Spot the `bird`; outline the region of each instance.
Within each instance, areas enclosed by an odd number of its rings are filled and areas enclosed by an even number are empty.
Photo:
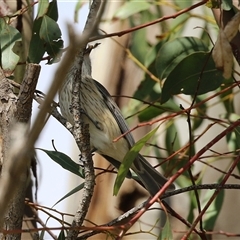
[[[90,53],[93,48],[92,46],[85,48],[82,66],[80,99],[81,103],[81,117],[84,123],[89,125],[90,141],[90,146],[93,152],[96,152],[102,156],[118,169],[126,154],[135,143],[134,139],[119,108],[105,87],[97,81],[92,78],[91,74],[92,70],[90,57]],[[138,177],[141,183],[152,196],[156,194],[168,180],[163,176],[139,153],[133,162],[131,168]],[[75,60],[62,85],[59,91],[59,104],[61,112],[64,118],[73,125],[74,123],[73,117],[70,110],[72,97],[74,72],[76,73],[79,66],[76,60]],[[175,189],[175,185],[171,184],[166,191],[172,191]],[[127,133],[116,142],[112,141],[124,133]],[[128,173],[128,177],[131,177],[131,173]]]

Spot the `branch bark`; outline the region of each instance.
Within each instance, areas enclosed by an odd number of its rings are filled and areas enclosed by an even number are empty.
[[[3,229],[10,231],[10,233],[6,235],[5,239],[20,239],[22,234],[18,233],[15,234],[11,231],[15,229],[21,229],[24,209],[25,204],[24,204],[26,189],[29,183],[30,177],[29,171],[31,162],[34,156],[33,146],[29,146],[26,144],[26,140],[28,128],[28,124],[31,116],[33,95],[37,82],[40,70],[40,65],[28,64],[26,70],[22,86],[18,97],[13,93],[13,89],[10,81],[6,78],[2,69],[0,69],[0,98],[1,102],[0,107],[0,120],[2,136],[2,166],[0,192],[2,197],[0,204],[0,221],[3,225]],[[20,126],[15,124],[20,122],[24,124]],[[0,239],[4,237],[4,233],[0,234]],[[15,129],[15,125],[19,126]]]
[[[33,148],[28,149],[25,143],[25,138],[27,135],[28,124],[31,116],[33,95],[37,82],[40,70],[40,66],[35,64],[29,64],[27,66],[22,86],[18,98],[13,92],[13,88],[9,80],[6,78],[2,69],[0,69],[0,121],[2,137],[2,161],[0,193],[1,197],[0,208],[0,225],[5,230],[21,229],[24,209],[25,204],[24,203],[26,191],[30,178],[29,172],[31,161],[34,155]],[[21,234],[7,234],[6,239],[21,239]],[[22,148],[25,148],[29,151],[21,155]],[[16,123],[20,122],[25,124],[15,128]],[[4,238],[4,233],[0,234],[0,238]]]
[[[22,225],[23,210],[24,208],[25,188],[24,186],[26,182],[27,177],[25,172],[22,176],[23,181],[19,182],[20,181],[15,182],[13,176],[14,176],[11,172],[11,162],[13,161],[10,150],[11,150],[11,137],[10,135],[11,129],[14,123],[14,118],[16,114],[16,107],[17,97],[14,95],[12,86],[5,77],[4,73],[1,68],[0,73],[0,98],[1,102],[0,109],[0,120],[2,136],[2,157],[1,186],[1,193],[0,216],[1,220],[0,223],[2,223],[4,216],[4,224],[3,228],[7,230],[20,229]],[[20,239],[21,234],[11,234],[6,236],[6,239]],[[5,236],[0,233],[0,237],[1,239]],[[12,199],[13,195],[16,198]]]
[[[85,27],[82,36],[82,45],[78,52],[76,56],[72,67],[67,77],[73,78],[72,106],[74,123],[73,130],[73,135],[76,142],[81,153],[81,159],[84,163],[85,177],[85,181],[82,199],[79,202],[76,213],[74,219],[72,223],[72,229],[68,233],[67,239],[76,239],[79,232],[78,227],[81,226],[88,211],[93,193],[95,182],[95,176],[94,171],[91,151],[90,146],[90,136],[88,126],[82,120],[80,116],[81,103],[80,99],[82,71],[83,55],[85,49],[90,37],[95,34],[98,34],[98,26],[105,7],[106,1],[96,0],[92,2]]]

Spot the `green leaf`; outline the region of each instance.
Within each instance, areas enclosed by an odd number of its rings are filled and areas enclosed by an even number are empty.
[[[233,3],[232,0],[222,0],[222,9],[226,11],[230,11],[233,7]]]
[[[156,61],[157,55],[160,49],[165,43],[167,40],[168,39],[163,39],[165,40],[160,41],[155,45],[154,46],[150,46],[148,51],[145,57],[144,65],[147,67],[149,67],[152,63]],[[154,69],[155,71],[155,68]]]
[[[144,28],[134,32],[133,35],[131,42],[131,47],[130,49],[132,53],[136,58],[136,59],[142,63],[144,63],[146,60],[147,55],[150,49],[150,44],[148,44],[147,34],[147,30]],[[142,11],[141,14],[140,22],[137,23],[141,24],[144,23],[149,22],[152,17],[152,15],[147,11]],[[133,26],[135,26],[134,22],[134,18],[131,18],[132,27]]]
[[[138,116],[139,121],[141,122],[148,121],[164,113],[169,112],[176,112],[180,110],[179,106],[176,105],[174,101],[170,99],[167,103],[164,104],[156,103],[153,105],[151,105],[142,111],[141,112]]]
[[[133,55],[136,59],[142,63],[144,63],[146,55],[149,50],[149,45],[147,44],[146,35],[146,29],[142,29],[140,30],[135,32],[133,35],[131,49],[131,51]],[[140,40],[141,38],[141,42]]]
[[[224,190],[221,190],[210,206],[206,212],[204,216],[204,220],[203,225],[204,229],[208,231],[212,231],[213,230],[217,219],[221,211],[224,199]],[[209,200],[213,193],[212,191],[207,191],[205,196],[204,203],[205,205],[208,200]]]
[[[194,221],[194,214],[195,210],[197,207],[197,203],[196,196],[194,191],[190,191],[188,194],[189,196],[189,200],[190,202],[188,210],[189,210],[188,212],[187,221],[191,223]],[[186,186],[186,182],[185,181],[185,185],[182,186]],[[200,194],[201,192],[199,191],[198,193]],[[190,184],[190,181],[189,182]]]
[[[233,152],[237,150],[238,149],[240,149],[240,127],[236,127],[234,130],[234,131],[231,132],[226,135],[227,142],[228,148],[229,151]],[[240,167],[238,163],[238,167],[240,170]]]
[[[39,63],[42,59],[46,51],[49,55],[49,62],[47,63],[52,63],[58,61],[58,54],[63,47],[63,42],[61,38],[61,31],[56,22],[58,18],[58,12],[57,1],[53,0],[50,4],[46,1],[41,1],[38,11],[38,15],[34,22],[33,27],[33,31],[29,49],[29,57],[28,61],[32,63]]]
[[[192,0],[184,1],[174,0],[174,4],[175,4],[181,9],[187,8],[188,7],[192,5],[194,1]]]
[[[191,223],[194,221],[194,212],[195,206],[193,202],[194,201],[190,201],[189,208],[188,206],[189,213],[188,211],[187,221]]]
[[[230,132],[226,135],[226,138],[228,149],[230,152],[234,152],[239,149],[240,149],[240,128],[239,126],[235,128],[234,131]],[[228,119],[231,124],[239,119],[240,119],[240,117],[239,115],[234,113],[229,113],[228,111],[228,113],[223,116],[223,117]],[[240,165],[238,164],[237,166],[240,172]]]
[[[4,18],[0,18],[0,38],[1,58],[1,65],[4,71],[5,72],[9,72],[10,75],[13,70],[14,70],[19,60],[19,56],[13,52],[13,48],[16,42],[21,40],[21,35],[17,29],[7,24],[6,23]]]
[[[44,16],[42,22],[39,33],[40,38],[44,41],[46,50],[49,55],[54,59],[57,57],[60,50],[63,46],[63,42],[61,39],[61,35],[62,37],[61,31],[58,25],[54,20],[47,16]]]
[[[64,230],[61,230],[59,234],[57,239],[60,240],[65,240],[66,239],[65,235]]]
[[[193,117],[193,125],[192,123],[193,129],[194,130],[195,130],[199,127],[200,127],[204,120],[205,119],[201,116],[206,116],[207,107],[205,102],[204,104],[202,104],[198,107],[194,110],[196,110],[196,114],[193,115],[197,115]],[[196,103],[198,103],[205,99],[206,96],[204,95],[200,96],[197,96],[195,100],[196,100]]]
[[[30,42],[29,51],[28,61],[31,63],[38,63],[41,61],[43,56],[45,52],[44,42],[42,40],[39,35],[39,31],[42,23],[42,18],[41,18],[34,20],[33,27],[32,37]]]
[[[236,149],[240,149],[240,127],[236,127],[234,131],[235,132],[236,140]]]
[[[197,52],[192,54],[191,54],[182,60],[172,71],[167,78],[163,86],[161,103],[164,103],[170,99],[173,95],[182,93],[188,95],[198,95],[206,93],[212,91],[216,89],[220,86],[224,79],[222,76],[222,72],[216,69],[215,64],[212,58],[209,53],[203,52]]]
[[[145,79],[142,81],[140,83],[136,91],[133,96],[133,97],[137,99],[142,100],[146,99],[152,102],[159,101],[160,97],[161,89],[158,83],[157,85],[156,82],[152,80],[148,74],[145,74]],[[148,68],[149,71],[154,75],[156,75],[154,63],[153,61]]]
[[[172,39],[173,38],[182,37],[185,33],[185,32],[188,28],[189,25],[187,23],[189,19],[190,21],[190,15],[188,14],[183,14],[179,16],[175,19],[175,20],[168,23],[169,29],[169,33],[167,34],[171,34]],[[179,0],[178,1],[179,3]]]
[[[158,75],[159,78],[162,79],[166,78],[181,61],[189,55],[195,52],[204,51],[208,51],[208,48],[206,44],[200,39],[193,37],[180,37],[182,38],[177,38],[164,44],[160,49],[157,55],[156,61],[156,65],[155,65]]]
[[[158,240],[171,240],[173,239],[172,230],[169,217],[167,216],[166,218],[166,222],[160,233],[159,238],[158,236]]]
[[[79,11],[85,2],[81,0],[78,0],[78,1],[75,7],[74,16],[74,22],[77,23],[78,23],[78,17]]]
[[[240,127],[236,127],[234,130],[234,135],[236,135],[232,137],[235,138],[235,142],[233,142],[234,146],[233,144],[233,148],[235,148],[234,152],[235,151],[238,149],[240,149]],[[239,173],[240,171],[240,164],[238,164],[237,166]]]
[[[145,99],[156,83],[153,81],[147,78],[145,80],[141,81],[141,82],[138,87],[136,91],[133,96],[134,98],[139,99]]]
[[[166,126],[166,131],[165,144],[168,156],[172,155],[174,152],[181,148],[181,144],[180,139],[179,132],[173,120],[169,120]],[[181,168],[186,162],[184,158],[181,158],[181,161],[178,156],[175,156],[171,158],[171,160],[165,165],[163,165],[164,172],[171,170],[173,172],[174,172]]]
[[[120,166],[114,185],[114,189],[113,194],[116,195],[117,195],[120,188],[124,180],[128,173],[129,169],[139,153],[139,152],[149,139],[155,134],[158,129],[158,127],[157,127],[144,136],[144,137],[137,142],[135,144],[127,153],[124,158]]]
[[[179,131],[178,131],[176,126],[173,121],[170,120],[168,123],[168,126],[166,130],[166,135],[165,142],[166,148],[168,152],[169,156],[170,155],[174,152],[181,148],[180,140],[178,134]]]
[[[53,205],[53,207],[65,199],[78,192],[84,188],[84,184],[86,184],[84,182],[82,183],[78,186],[73,189],[65,195]]]
[[[40,0],[38,6],[38,8],[37,19],[44,16],[44,14],[45,16],[48,10],[49,5],[49,1],[47,0]]]
[[[73,161],[70,157],[63,153],[58,151],[51,151],[39,148],[37,148],[37,149],[42,151],[46,153],[50,158],[61,166],[65,169],[82,178],[84,178],[84,171],[82,167],[78,164]]]
[[[141,1],[127,1],[129,2],[125,2],[117,11],[114,16],[115,18],[124,19],[125,19],[133,15],[134,14],[138,13],[142,11],[147,10],[150,8],[151,4],[147,2]]]
[[[48,12],[47,10],[47,15],[56,22],[57,22],[58,18],[58,9],[57,2],[56,0],[52,0],[52,1],[49,5]]]
[[[223,106],[224,106],[227,113],[231,113],[235,112],[233,100],[234,100],[233,89],[230,88],[228,91],[225,91],[221,94],[219,96],[221,99],[222,104],[223,102]],[[231,85],[234,81],[231,77],[230,79],[225,79],[222,85],[221,86],[221,90],[223,90],[227,87]]]

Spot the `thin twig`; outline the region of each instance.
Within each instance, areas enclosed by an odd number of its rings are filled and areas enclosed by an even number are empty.
[[[219,193],[222,189],[222,187],[223,187],[230,176],[232,172],[233,172],[240,160],[240,153],[237,158],[234,161],[227,174],[228,175],[225,175],[223,179],[219,185],[219,186],[215,191],[209,200],[206,204],[203,209],[199,214],[198,216],[193,223],[191,227],[188,231],[183,237],[182,239],[185,240],[189,239],[189,237],[192,231],[196,226],[207,210]]]
[[[200,6],[205,4],[208,0],[202,0],[202,1],[180,11],[174,14],[162,17],[162,18],[157,19],[150,22],[139,25],[135,27],[133,27],[129,29],[117,32],[99,36],[91,37],[89,40],[90,42],[95,41],[102,39],[108,38],[116,36],[120,37],[124,35],[147,27],[161,22],[170,19],[174,19],[181,15],[190,11]]]
[[[101,232],[109,230],[106,228],[107,227],[119,226],[121,222],[126,222],[126,219],[130,219],[136,215],[140,210],[145,208],[149,201],[150,200],[147,200],[135,207],[126,212],[120,216],[116,218],[110,222],[100,226],[96,227],[96,230],[93,230],[89,227],[90,228],[84,228],[85,231],[89,231],[91,230],[93,231],[83,234],[76,239],[81,240],[86,239]],[[221,189],[240,189],[240,185],[238,184],[227,184],[223,185],[217,184],[203,184],[199,185],[191,186],[179,189],[169,192],[165,192],[163,196],[162,195],[161,200],[168,198],[172,196],[175,196],[179,194],[185,193],[190,191],[208,189],[206,190]],[[170,211],[168,212],[171,214],[174,212]],[[183,223],[186,224],[186,223],[187,222]]]
[[[214,138],[194,155],[187,163],[185,166],[178,170],[176,174],[173,175],[159,191],[147,204],[145,208],[140,210],[133,218],[128,224],[126,227],[129,228],[144,214],[144,212],[158,200],[172,183],[181,175],[191,167],[195,161],[197,161],[199,157],[203,154],[210,148],[214,145],[221,139],[227,135],[228,133],[233,131],[236,127],[240,126],[240,119],[239,119],[228,127]]]

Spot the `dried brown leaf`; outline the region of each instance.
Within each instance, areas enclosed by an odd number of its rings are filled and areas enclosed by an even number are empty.
[[[234,15],[234,16],[231,20],[231,22],[230,20],[226,26],[225,25],[224,32],[226,37],[229,42],[233,39],[239,30],[240,18],[240,12],[239,12]]]
[[[233,55],[231,46],[225,34],[225,31],[221,31],[220,29],[219,35],[213,50],[212,55],[214,61],[216,66],[216,68],[221,69],[223,72],[223,77],[227,79],[228,79],[231,77],[233,64]]]

